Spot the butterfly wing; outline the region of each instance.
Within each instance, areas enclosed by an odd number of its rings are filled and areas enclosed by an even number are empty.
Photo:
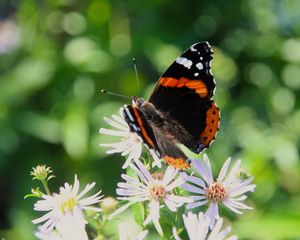
[[[177,140],[193,151],[197,153],[201,152],[205,148],[207,148],[214,139],[219,127],[220,117],[220,113],[219,109],[211,98],[213,97],[215,88],[215,82],[211,70],[211,62],[213,52],[208,42],[201,42],[193,45],[180,56],[176,60],[166,71],[159,80],[149,100],[154,105],[156,109],[173,119],[176,119],[187,131],[192,137],[188,141],[178,136]]]
[[[185,155],[174,142],[171,141],[167,138],[160,132],[156,129],[151,127],[148,122],[143,113],[140,109],[133,105],[129,105],[124,108],[123,113],[124,117],[130,128],[130,132],[135,132],[141,139],[145,145],[146,145],[150,152],[155,153],[156,156],[164,159],[167,163],[175,168],[183,170],[188,168],[190,163]]]

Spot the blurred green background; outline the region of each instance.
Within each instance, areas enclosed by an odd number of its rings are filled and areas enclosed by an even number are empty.
[[[213,71],[217,84],[215,99],[221,110],[221,129],[216,140],[207,152],[211,159],[216,174],[225,159],[230,156],[235,160],[242,158],[244,168],[255,177],[256,191],[250,195],[249,203],[256,209],[238,217],[225,212],[232,222],[234,231],[242,239],[300,239],[300,169],[299,154],[300,132],[300,0],[283,1],[277,0],[198,1],[194,0],[179,1],[161,0],[148,1],[132,0],[93,0],[87,1],[69,0],[0,0],[0,206],[0,239],[34,239],[32,233],[35,228],[30,221],[41,214],[34,213],[32,209],[34,199],[23,200],[24,195],[30,192],[32,186],[40,186],[28,176],[32,167],[38,164],[46,164],[52,167],[57,178],[49,183],[53,190],[66,181],[72,183],[75,172],[83,184],[96,180],[98,188],[103,189],[105,195],[114,195],[124,159],[119,155],[107,156],[98,143],[114,141],[98,135],[99,128],[107,126],[101,118],[117,112],[119,107],[130,102],[125,99],[100,94],[102,88],[131,96],[139,94],[131,58],[136,58],[143,97],[148,96],[157,79],[179,54],[193,43],[206,40],[210,42],[214,50]]]

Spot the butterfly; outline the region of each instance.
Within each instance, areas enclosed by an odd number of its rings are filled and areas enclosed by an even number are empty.
[[[216,134],[219,129],[220,117],[220,110],[212,99],[215,89],[215,81],[211,71],[211,64],[213,51],[208,42],[200,42],[194,44],[189,48],[172,63],[163,75],[159,79],[148,101],[141,98],[133,97],[133,104],[125,106],[123,113],[125,119],[129,126],[131,132],[136,133],[147,147],[153,150],[159,158],[163,158],[167,164],[181,170],[187,169],[190,165],[190,161],[180,148],[178,144],[182,144],[195,153],[199,153],[210,146],[210,144],[215,138]]]

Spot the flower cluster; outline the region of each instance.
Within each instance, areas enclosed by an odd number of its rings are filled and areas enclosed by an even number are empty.
[[[95,183],[87,184],[83,191],[79,192],[80,184],[76,174],[75,176],[73,186],[66,182],[63,187],[60,188],[58,193],[37,194],[36,196],[43,199],[37,201],[34,205],[34,210],[37,211],[46,212],[46,214],[32,221],[35,224],[43,224],[38,226],[38,230],[36,233],[37,237],[42,240],[65,240],[69,239],[82,240],[88,239],[85,229],[87,222],[84,215],[84,210],[91,210],[97,212],[101,211],[101,208],[90,206],[100,202],[102,197],[101,190],[91,196],[87,197],[83,197],[95,186]],[[32,170],[33,179],[39,179],[44,185],[46,192],[50,192],[46,181],[44,182],[45,178],[49,180],[48,174],[53,171],[45,166],[38,166]],[[37,191],[33,191],[34,194]]]
[[[161,209],[165,207],[171,212],[177,213],[179,208],[184,205],[189,209],[195,208],[197,209],[202,208],[197,215],[190,212],[182,215],[183,221],[190,240],[199,239],[219,240],[224,239],[237,239],[237,236],[226,238],[231,230],[230,226],[221,231],[223,220],[219,214],[219,204],[238,214],[242,214],[244,210],[253,209],[245,203],[247,191],[253,192],[256,186],[252,184],[253,178],[248,176],[241,167],[241,160],[239,160],[230,168],[231,159],[230,158],[225,161],[217,178],[214,180],[209,159],[205,153],[203,161],[199,159],[192,160],[192,173],[181,172],[169,166],[165,168],[158,164],[160,169],[156,169],[150,168],[151,164],[144,164],[140,161],[143,142],[136,133],[131,132],[129,126],[123,118],[121,112],[121,108],[119,116],[113,115],[113,119],[105,118],[106,122],[117,130],[112,130],[101,128],[100,133],[108,135],[123,137],[120,142],[109,144],[101,144],[101,146],[112,148],[106,153],[121,153],[122,156],[128,155],[127,159],[123,167],[129,169],[135,176],[124,174],[120,175],[123,181],[118,183],[117,193],[118,199],[126,203],[113,213],[110,217],[114,217],[136,203],[143,203],[147,210],[147,214],[143,224],[145,226],[152,222],[158,233],[163,236],[164,232],[160,222]],[[176,240],[180,238],[175,227],[173,229],[173,235]]]
[[[103,120],[115,129],[100,128],[100,133],[122,139],[113,143],[100,144],[100,146],[108,148],[107,154],[119,153],[123,156],[128,156],[122,168],[126,169],[126,173],[121,174],[121,181],[116,185],[117,200],[110,197],[102,199],[101,190],[91,196],[85,197],[87,193],[91,191],[95,183],[88,184],[80,191],[80,184],[76,174],[74,180],[74,184],[65,183],[56,193],[51,193],[47,183],[53,177],[52,170],[44,165],[36,166],[31,173],[33,179],[41,181],[46,193],[37,188],[32,190],[32,194],[26,195],[40,198],[34,205],[34,210],[45,214],[31,222],[39,225],[35,234],[38,239],[45,240],[88,240],[90,235],[95,239],[104,239],[103,227],[108,222],[130,208],[140,217],[135,219],[142,229],[138,235],[130,236],[125,223],[119,223],[119,239],[123,240],[130,239],[140,240],[144,239],[153,225],[159,235],[180,240],[182,236],[187,236],[191,240],[235,240],[238,236],[230,236],[231,226],[223,227],[224,221],[219,212],[219,207],[224,207],[237,214],[241,214],[246,210],[253,209],[245,203],[248,192],[253,192],[256,186],[252,183],[253,179],[241,167],[241,160],[236,161],[231,168],[231,158],[225,161],[216,179],[214,178],[208,156],[203,153],[203,160],[199,159],[191,160],[191,169],[185,172],[163,164],[154,151],[150,149],[150,159],[142,158],[143,140],[139,135],[131,131],[129,126],[122,115],[122,108],[119,114]],[[89,229],[94,228],[97,232],[87,234],[86,226],[90,222]],[[92,218],[88,218],[88,212],[93,212]],[[101,202],[101,208],[93,206]],[[194,213],[189,210],[193,209]]]

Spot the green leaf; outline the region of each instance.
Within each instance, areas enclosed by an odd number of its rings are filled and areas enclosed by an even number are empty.
[[[133,212],[136,223],[140,225],[141,226],[142,226],[144,221],[145,215],[145,211],[144,204],[141,202],[137,203],[136,203],[131,206],[131,208]]]

